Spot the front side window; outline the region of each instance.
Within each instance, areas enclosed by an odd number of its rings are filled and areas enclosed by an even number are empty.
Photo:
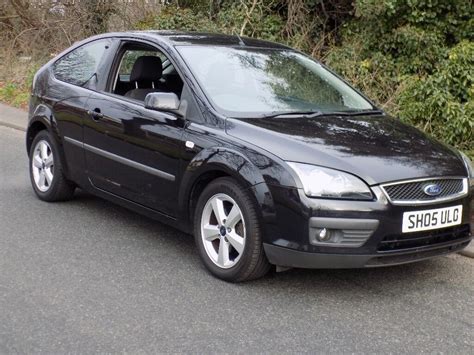
[[[106,51],[109,48],[110,40],[97,40],[75,49],[61,58],[54,64],[53,69],[54,75],[57,79],[74,85],[83,86],[89,82],[97,73],[98,67]]]
[[[114,94],[127,97],[139,101],[144,101],[147,94],[155,92],[175,93],[180,98],[183,85],[183,81],[163,52],[148,45],[132,42],[123,44],[122,50],[118,54],[120,63],[113,77],[114,81],[111,91]]]
[[[178,50],[200,84],[202,88],[215,107],[229,115],[239,117],[246,117],[257,114],[263,114],[278,111],[288,112],[303,111],[320,111],[325,112],[367,110],[374,109],[370,103],[343,81],[315,61],[301,54],[291,50],[206,46],[201,47],[191,46],[179,46]]]

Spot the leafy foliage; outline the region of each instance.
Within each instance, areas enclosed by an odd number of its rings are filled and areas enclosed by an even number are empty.
[[[41,48],[57,48],[55,39],[63,35],[69,42],[90,33],[129,28],[131,23],[135,29],[170,29],[238,34],[286,43],[319,59],[347,79],[385,110],[405,121],[414,124],[437,138],[466,151],[474,158],[473,130],[474,114],[473,60],[474,56],[474,6],[470,0],[236,0],[169,0],[159,3],[159,10],[146,4],[154,3],[144,0],[129,2],[87,2],[88,6],[69,6],[66,12],[51,11],[47,2],[28,8],[0,7],[2,35],[10,48],[20,48],[15,55],[25,55],[25,49],[41,39]],[[4,73],[10,73],[9,66],[0,64],[0,100],[11,102],[27,101],[27,86],[18,80],[8,80]],[[51,36],[38,30],[56,21],[61,24],[57,36]],[[109,23],[118,13],[126,27],[118,28]],[[50,52],[44,52],[39,62],[49,57]],[[75,21],[70,21],[65,16],[70,13]],[[31,40],[23,36],[34,35]],[[78,29],[82,23],[86,27]],[[276,71],[280,63],[275,63]],[[137,12],[137,7],[144,7]]]
[[[474,110],[473,78],[474,64],[473,40],[474,30],[474,7],[471,2],[462,0],[357,0],[355,10],[355,17],[342,27],[341,44],[330,49],[327,54],[326,62],[364,91],[382,107],[403,120],[414,124],[428,133],[473,155],[474,151]]]
[[[136,27],[140,30],[149,29],[162,29],[190,31],[217,31],[218,27],[212,22],[203,13],[194,11],[190,8],[182,8],[171,6],[167,6],[156,16],[150,17],[138,23]]]
[[[452,48],[447,59],[443,60],[433,75],[422,77],[415,76],[408,78],[409,84],[398,99],[400,107],[400,115],[404,120],[412,123],[450,144],[469,150],[473,149],[474,135],[474,42],[464,41]]]
[[[224,7],[211,19],[208,13],[191,8],[171,6],[166,7],[156,16],[144,20],[137,24],[137,29],[162,29],[207,32],[220,32],[230,34],[240,34],[244,22],[247,16],[245,9],[236,2],[229,2],[228,6]],[[258,11],[254,11],[248,15],[248,20],[249,26],[245,26],[243,35],[276,41],[281,40],[280,34],[284,25],[283,19],[262,7]],[[202,9],[202,4],[196,7]]]

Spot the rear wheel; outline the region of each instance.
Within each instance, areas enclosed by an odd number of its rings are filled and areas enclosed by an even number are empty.
[[[75,186],[64,177],[62,165],[59,156],[59,149],[56,143],[51,137],[48,131],[43,130],[36,135],[32,143],[29,156],[30,160],[30,179],[34,190],[36,194],[41,200],[48,201],[61,201],[71,199],[74,193]]]
[[[209,271],[214,275],[226,281],[237,282],[255,279],[263,276],[269,271],[270,267],[263,250],[261,227],[256,205],[248,191],[240,186],[233,178],[219,178],[211,183],[202,193],[197,204],[194,222],[195,230],[195,238],[201,258]]]

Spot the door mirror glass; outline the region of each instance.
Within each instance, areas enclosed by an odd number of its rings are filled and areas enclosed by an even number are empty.
[[[145,108],[154,110],[171,111],[175,111],[179,109],[180,103],[178,96],[174,93],[153,92],[146,95],[144,102]]]

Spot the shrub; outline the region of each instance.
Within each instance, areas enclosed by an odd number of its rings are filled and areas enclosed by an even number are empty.
[[[403,120],[412,123],[438,138],[450,144],[466,150],[473,150],[474,133],[474,42],[463,41],[450,50],[448,58],[440,63],[434,75],[420,77],[416,76],[406,78],[407,86],[398,99],[400,110],[400,116]]]
[[[155,29],[177,29],[185,31],[207,31],[214,32],[218,30],[218,28],[215,23],[210,21],[206,15],[200,12],[196,12],[189,8],[182,8],[171,6],[167,6],[162,9],[158,15],[150,17],[140,22],[135,26],[140,30]]]
[[[159,14],[138,23],[137,28],[142,30],[149,29],[164,29],[188,31],[213,32],[217,32],[231,34],[240,34],[244,22],[247,20],[243,35],[276,41],[281,40],[280,34],[284,25],[284,23],[278,15],[268,12],[268,8],[261,8],[256,11],[252,11],[248,17],[244,8],[237,3],[232,2],[227,6],[222,8],[211,20],[210,15],[206,12],[184,7],[168,6],[163,9]]]
[[[474,8],[470,2],[462,0],[358,0],[355,4],[355,17],[340,30],[342,41],[341,45],[331,48],[326,57],[327,63],[365,92],[380,106],[405,121],[414,124],[437,138],[466,151],[473,157],[474,105],[473,100],[474,94],[473,79],[474,57],[473,28]]]
[[[144,0],[112,2],[87,2],[90,6],[84,7],[81,2],[72,3],[58,11],[59,2],[33,2],[26,8],[15,6],[16,1],[11,0],[0,11],[6,12],[0,19],[0,38],[6,45],[0,56],[0,100],[16,105],[24,105],[28,97],[29,83],[23,83],[27,70],[17,60],[20,55],[33,58],[29,66],[46,61],[52,54],[86,34],[100,30],[149,29],[170,29],[238,34],[286,43],[317,57],[359,88],[379,106],[394,115],[423,129],[430,134],[461,149],[467,150],[474,156],[473,70],[474,8],[470,0],[292,0],[170,0],[157,2]],[[91,28],[89,18],[100,18],[99,29]],[[35,54],[33,47],[41,51]]]

